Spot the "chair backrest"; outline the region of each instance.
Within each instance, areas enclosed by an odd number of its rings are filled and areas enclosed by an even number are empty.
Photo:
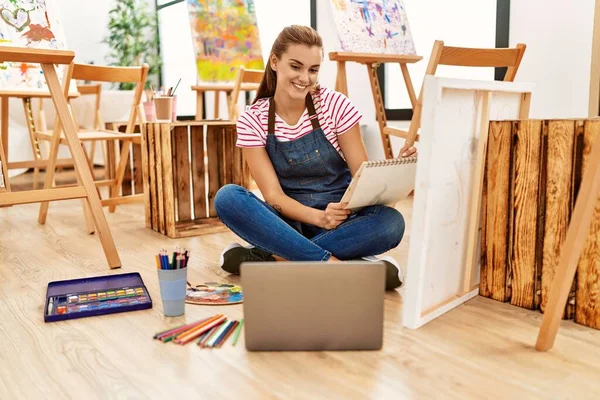
[[[443,41],[435,41],[426,74],[430,75],[434,75],[438,65],[460,66],[473,67],[509,67],[503,80],[513,82],[518,69],[526,48],[526,44],[517,44],[516,48],[493,48],[487,49],[455,47],[445,46]]]
[[[149,65],[144,63],[143,65],[131,67],[109,66],[101,66],[86,64],[74,64],[74,66],[71,79],[98,82],[127,83],[135,83],[132,107],[130,111],[126,131],[126,133],[133,133],[137,118],[142,116],[140,112],[141,100],[148,73]]]
[[[237,104],[238,106],[239,95],[240,91],[253,91],[257,90],[259,85],[263,78],[264,74],[264,70],[258,70],[246,69],[241,65],[238,69],[238,73],[234,82],[234,87],[230,98],[229,107],[229,119],[235,121],[237,120],[239,114]]]
[[[474,67],[508,67],[503,81],[513,82],[526,49],[526,45],[521,43],[517,44],[515,48],[472,48],[445,46],[443,41],[435,40],[425,75],[435,75],[438,65]],[[413,144],[417,137],[418,130],[420,126],[421,112],[423,100],[423,86],[422,84],[417,103],[414,109],[407,139],[407,143]]]

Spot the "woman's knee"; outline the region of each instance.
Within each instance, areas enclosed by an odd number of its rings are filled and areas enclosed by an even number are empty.
[[[214,203],[215,209],[218,215],[222,216],[224,212],[236,206],[243,197],[241,196],[247,196],[247,190],[241,186],[233,184],[227,184],[220,188],[217,192],[214,199]]]
[[[404,235],[405,229],[405,221],[403,216],[399,211],[394,208],[386,206],[382,206],[379,213],[380,223],[380,231],[382,235],[392,248],[399,245]]]

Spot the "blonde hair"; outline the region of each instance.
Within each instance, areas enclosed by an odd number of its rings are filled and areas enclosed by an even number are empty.
[[[323,49],[322,38],[312,27],[297,25],[292,25],[283,29],[273,43],[263,78],[260,84],[255,98],[253,103],[262,98],[266,98],[274,96],[277,83],[277,78],[276,73],[271,67],[270,59],[273,54],[279,59],[285,54],[291,44],[303,44],[310,47],[317,46]],[[312,89],[314,90],[318,89],[318,84]]]

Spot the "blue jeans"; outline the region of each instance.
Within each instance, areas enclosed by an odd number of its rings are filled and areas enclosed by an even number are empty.
[[[371,206],[363,208],[332,230],[305,225],[310,234],[304,235],[279,213],[248,190],[238,185],[229,184],[222,187],[217,193],[214,201],[218,216],[222,222],[240,237],[257,248],[291,261],[326,261],[332,255],[341,260],[348,260],[381,254],[398,246],[403,236],[405,228],[404,218],[396,209],[385,206]]]

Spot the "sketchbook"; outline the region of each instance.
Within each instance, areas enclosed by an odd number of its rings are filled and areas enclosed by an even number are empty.
[[[356,209],[372,205],[392,205],[406,198],[415,189],[415,184],[417,160],[417,156],[363,162],[346,191],[341,202],[349,202],[345,209]]]

